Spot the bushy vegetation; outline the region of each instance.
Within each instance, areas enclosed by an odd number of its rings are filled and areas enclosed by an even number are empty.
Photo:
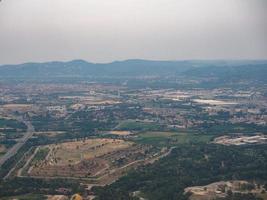
[[[13,199],[20,200],[38,200],[36,199],[41,200],[45,200],[48,198],[44,195],[38,194],[27,194],[25,195],[14,196],[8,197],[3,197],[1,198],[0,196],[0,200],[15,200]]]
[[[19,129],[26,130],[27,127],[24,123],[16,121],[17,120],[10,119],[6,119],[0,118],[0,128],[8,128]]]
[[[4,181],[0,181],[0,197],[11,196],[29,194],[27,193],[38,194],[60,194],[60,192],[56,191],[60,188],[66,188],[67,192],[68,190],[70,195],[71,194],[79,192],[83,192],[83,188],[80,185],[78,181],[69,180],[65,179],[44,179],[24,178],[13,178],[15,179]],[[16,190],[13,189],[16,188]]]
[[[167,199],[173,199],[178,200],[187,199],[187,195],[184,194],[184,188],[191,186],[204,185],[223,180],[243,179],[248,180],[258,180],[267,181],[267,150],[266,145],[235,147],[227,147],[219,145],[179,145],[170,155],[149,166],[140,168],[136,171],[132,171],[126,176],[122,178],[117,182],[109,186],[102,188],[94,188],[94,190],[99,197],[100,200],[114,199],[132,199],[131,193],[135,191],[141,191],[145,198],[154,200]]]
[[[189,144],[208,143],[214,136],[215,135],[201,134],[196,134],[184,132],[185,133],[173,132],[144,132],[144,133],[137,134],[139,135],[133,140],[136,142],[143,144],[149,144],[157,146],[173,146],[179,144]]]
[[[25,132],[27,128],[27,126],[23,123],[16,120],[10,119],[8,119],[0,118],[0,128],[2,128],[1,132],[4,134],[6,139],[12,139],[17,138],[22,136],[22,132]]]
[[[119,130],[126,130],[143,131],[158,131],[163,130],[163,126],[155,123],[149,123],[136,121],[130,120],[126,121],[125,121],[120,124],[117,128]]]

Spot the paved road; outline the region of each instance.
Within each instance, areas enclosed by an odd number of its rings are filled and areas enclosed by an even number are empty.
[[[7,151],[5,155],[0,158],[0,167],[10,158],[15,155],[22,146],[26,143],[28,139],[32,137],[34,133],[34,128],[30,122],[28,121],[22,120],[18,120],[24,123],[27,127],[27,131],[25,135],[21,138],[18,141],[14,146]]]

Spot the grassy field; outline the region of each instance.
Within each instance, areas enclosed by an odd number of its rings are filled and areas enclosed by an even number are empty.
[[[0,159],[4,154],[5,156],[5,152],[0,152]]]
[[[5,154],[7,149],[6,149],[5,145],[0,144],[0,157],[4,155]]]
[[[116,128],[116,130],[124,130],[145,131],[154,131],[159,130],[163,127],[160,125],[155,123],[147,122],[141,122],[133,120],[125,120],[127,121],[122,121]]]
[[[34,165],[43,160],[44,160],[49,152],[49,148],[45,147],[47,148],[40,148],[39,150],[34,157],[31,162],[31,165]]]
[[[124,136],[130,135],[133,134],[129,131],[111,131],[107,133],[113,135]]]
[[[0,154],[6,152],[6,148],[5,145],[0,144]]]
[[[61,131],[45,131],[41,132],[42,131],[38,132],[35,132],[34,135],[37,136],[43,136],[50,137],[54,137],[65,134],[67,132]]]
[[[140,133],[136,139],[135,137],[135,141],[141,143],[156,145],[164,146],[165,145],[181,144],[200,143],[206,143],[210,141],[215,136],[210,135],[198,134],[187,133],[167,132],[143,132],[145,133]]]

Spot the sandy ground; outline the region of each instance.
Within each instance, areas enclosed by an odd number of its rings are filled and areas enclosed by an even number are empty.
[[[263,190],[263,186],[262,185],[259,189],[255,184],[255,189],[249,191],[247,190],[242,190],[242,185],[245,184],[250,184],[246,181],[240,180],[237,180],[233,181],[225,181],[215,182],[208,185],[202,186],[196,186],[185,188],[185,193],[191,192],[193,194],[190,196],[190,200],[212,200],[218,198],[218,197],[223,198],[227,196],[227,191],[230,190],[234,192],[242,193],[246,193],[245,194],[250,192],[256,194],[256,195],[260,195],[262,190]]]
[[[133,133],[129,131],[111,131],[107,133],[109,133],[115,135],[123,136],[130,135]]]
[[[0,153],[4,153],[6,150],[5,146],[0,144]]]
[[[197,103],[205,104],[216,105],[234,105],[238,103],[225,101],[218,100],[214,100],[198,99],[194,99],[193,101]]]

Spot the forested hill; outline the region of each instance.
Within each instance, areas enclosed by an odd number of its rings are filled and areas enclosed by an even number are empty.
[[[157,61],[135,60],[118,61],[110,63],[102,64],[96,63],[92,63],[81,60],[74,60],[69,62],[58,62],[36,63],[28,63],[17,65],[6,65],[0,67],[0,76],[13,77],[74,77],[104,76],[135,76],[154,75],[158,75],[177,74],[183,72],[192,67],[192,63],[185,61]]]
[[[35,63],[28,63],[16,65],[4,65],[0,66],[0,78],[42,78],[75,77],[110,76],[109,77],[123,76],[127,77],[146,76],[171,76],[206,77],[210,77],[210,76],[223,78],[228,76],[238,78],[257,78],[264,79],[267,75],[267,61],[262,60],[254,61],[196,61],[160,61],[138,60],[134,60],[118,61],[104,64],[87,62],[83,60],[75,60],[68,62],[57,62]]]
[[[186,71],[184,73],[186,76],[202,78],[216,77],[217,79],[230,81],[231,80],[248,80],[250,79],[256,81],[262,81],[267,82],[267,64],[262,63],[264,64],[249,64],[237,66],[228,66],[228,65],[221,67],[212,67],[212,66],[197,68],[193,68]]]

